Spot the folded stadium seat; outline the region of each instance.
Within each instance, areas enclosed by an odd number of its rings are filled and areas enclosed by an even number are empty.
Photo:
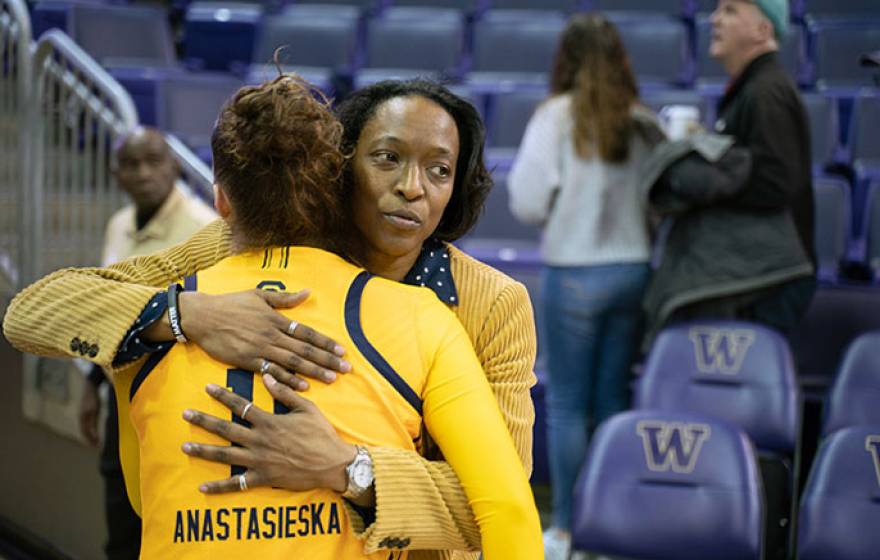
[[[872,80],[873,72],[869,69],[860,66],[859,60],[863,54],[876,50],[880,42],[880,13],[875,17],[860,17],[852,19],[824,18],[808,15],[806,21],[811,48],[810,57],[813,63],[813,75],[817,88],[839,96],[852,97],[857,93],[859,88],[874,85]]]
[[[474,12],[480,8],[482,4],[482,0],[391,0],[391,5],[397,7],[407,6],[414,7],[452,8],[466,13],[470,13]]]
[[[226,100],[242,86],[243,82],[237,77],[221,73],[196,73],[198,74],[177,75],[161,81],[159,85],[159,100],[157,110],[160,128],[175,135],[190,147],[205,161],[210,161],[210,138],[219,112]]]
[[[301,4],[286,7],[280,14],[266,16],[258,34],[256,47],[253,53],[247,80],[252,83],[258,83],[278,75],[273,59],[274,51],[280,47],[284,47],[279,56],[284,70],[296,72],[331,96],[334,92],[332,86],[337,75],[350,80],[358,62],[357,58],[360,32],[360,9],[354,6]]]
[[[709,55],[709,49],[711,41],[711,29],[710,14],[706,13],[696,15],[695,22],[696,44],[695,84],[698,89],[721,96],[729,78],[720,63]],[[811,85],[809,66],[806,62],[806,47],[805,34],[802,25],[795,23],[790,23],[789,30],[780,47],[778,55],[780,62],[796,82],[802,86],[807,86]]]
[[[802,405],[791,353],[784,337],[772,329],[760,325],[737,321],[700,321],[673,325],[659,333],[649,353],[643,374],[635,386],[634,408],[648,410],[685,411],[725,419],[743,429],[761,452],[761,470],[767,495],[767,527],[765,531],[769,557],[775,558],[786,549],[786,529],[796,502],[797,474],[800,467],[800,411]]]
[[[558,11],[568,13],[575,11],[582,6],[582,0],[488,0],[488,4],[491,9],[500,10],[547,10]]]
[[[880,424],[850,427],[831,434],[821,445],[806,486],[800,511],[798,554],[798,560],[863,560],[877,558],[880,547],[880,478]]]
[[[487,106],[487,157],[490,167],[498,166],[503,169],[509,169],[528,123],[537,106],[546,98],[548,94],[545,87],[521,87],[511,91],[501,92],[488,96]]]
[[[865,261],[872,272],[874,283],[880,283],[880,178],[870,183],[867,190],[866,203],[864,207],[864,216],[862,222],[864,226],[865,256]]]
[[[29,3],[32,7],[30,11],[32,37],[36,40],[44,32],[50,29],[59,29],[69,34],[70,32],[69,26],[70,14],[74,6],[80,4],[104,5],[107,3],[103,0],[44,0],[34,3]]]
[[[759,560],[762,552],[763,502],[757,464],[752,445],[742,431],[724,421],[705,416],[671,411],[641,410],[621,413],[610,418],[597,428],[576,486],[571,538],[575,548],[614,556],[658,560]]]
[[[73,4],[70,9],[68,23],[68,34],[129,91],[138,110],[141,123],[151,125],[156,123],[157,117],[155,113],[156,83],[166,76],[180,71],[175,56],[173,42],[166,10],[154,7],[84,4]]]
[[[640,87],[667,87],[671,86],[690,87],[693,80],[693,65],[688,28],[680,18],[671,15],[631,12],[611,12],[607,16],[618,28]]]
[[[474,41],[471,72],[466,77],[467,84],[477,93],[488,93],[511,90],[524,85],[545,88],[559,37],[566,21],[563,12],[530,10],[490,10],[474,25]]]
[[[845,180],[826,176],[814,177],[813,185],[815,206],[815,247],[818,264],[817,278],[820,283],[834,283],[839,279],[840,265],[847,257],[848,243],[852,227],[851,213],[852,209],[848,184]]]
[[[264,15],[264,7],[258,4],[241,3],[235,2],[197,1],[190,4],[186,12],[184,21],[183,58],[192,69],[214,71],[239,71],[249,62],[254,49],[258,28]]]
[[[384,0],[308,0],[301,3],[304,4],[337,5],[353,6],[360,10],[363,15],[369,15],[379,11],[384,3]]]
[[[424,77],[443,81],[458,80],[462,74],[461,62],[464,49],[464,14],[459,10],[448,8],[411,7],[390,7],[380,15],[367,21],[366,58],[363,68],[356,74],[354,82],[357,88],[386,79],[401,79]]]
[[[878,404],[880,396],[880,331],[870,331],[859,336],[849,344],[845,352],[827,399],[822,431],[823,437],[843,428],[865,424],[873,424],[880,425],[880,408]]]
[[[676,16],[687,16],[691,15],[692,3],[688,0],[587,0],[588,8],[594,10],[605,12],[641,12],[646,13],[650,12]]]

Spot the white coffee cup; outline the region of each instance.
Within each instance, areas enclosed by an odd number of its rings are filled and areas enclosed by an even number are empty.
[[[668,138],[674,141],[683,139],[699,126],[700,112],[698,107],[687,105],[669,105],[664,107],[659,111],[659,116]]]

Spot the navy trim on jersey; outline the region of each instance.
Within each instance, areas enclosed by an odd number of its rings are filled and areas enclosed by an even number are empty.
[[[149,374],[175,345],[170,343],[167,347],[159,351],[152,353],[148,359],[135,376],[132,382],[130,389],[129,400],[133,400],[134,396]]]
[[[185,277],[184,280],[184,289],[187,291],[197,291],[198,287],[197,275],[193,274]]]
[[[344,316],[347,329],[351,338],[359,350],[369,362],[419,414],[422,415],[422,402],[419,396],[393,368],[368,340],[363,332],[360,314],[360,307],[362,295],[366,284],[373,275],[363,270],[353,281],[346,296]]]

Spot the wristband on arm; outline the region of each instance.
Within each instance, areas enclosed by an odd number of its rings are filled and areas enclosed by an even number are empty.
[[[181,324],[178,300],[179,293],[183,291],[183,287],[177,283],[173,283],[168,287],[167,296],[169,321],[172,332],[178,342],[183,343],[189,342],[182,329]]]

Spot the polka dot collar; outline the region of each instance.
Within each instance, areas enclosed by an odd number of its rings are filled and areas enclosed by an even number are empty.
[[[451,272],[449,253],[446,245],[441,241],[431,237],[424,243],[419,257],[413,267],[404,278],[403,283],[418,286],[429,287],[441,301],[449,305],[458,305],[458,296]]]

